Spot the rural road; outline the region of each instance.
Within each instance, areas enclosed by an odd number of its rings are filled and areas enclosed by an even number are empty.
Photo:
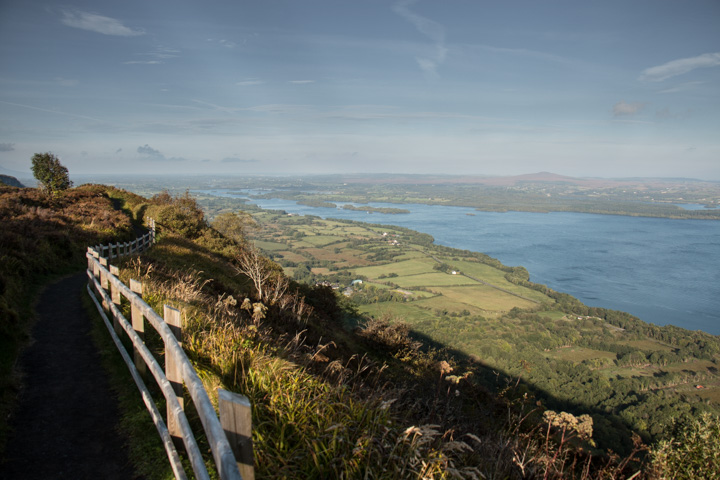
[[[19,405],[10,420],[12,430],[5,454],[6,462],[0,465],[0,478],[7,480],[62,479],[97,479],[124,480],[137,478],[129,462],[125,445],[116,428],[118,416],[117,401],[110,388],[97,349],[90,336],[91,322],[81,300],[87,278],[84,271],[61,279],[50,285],[41,293],[36,309],[37,320],[32,333],[33,342],[21,354],[19,361],[24,377],[24,384],[20,394]]]

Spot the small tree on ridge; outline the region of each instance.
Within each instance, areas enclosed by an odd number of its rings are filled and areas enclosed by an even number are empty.
[[[48,152],[44,153],[37,153],[32,156],[32,171],[34,176],[40,183],[41,189],[51,196],[72,186],[72,182],[69,178],[68,169],[60,163],[60,161],[53,153]]]

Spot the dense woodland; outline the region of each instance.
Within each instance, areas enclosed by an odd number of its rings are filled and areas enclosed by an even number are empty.
[[[149,251],[120,263],[122,278],[142,280],[145,300],[157,309],[167,302],[181,309],[187,322],[185,347],[212,391],[217,384],[246,394],[253,404],[255,459],[259,477],[274,478],[530,478],[712,478],[717,464],[717,389],[718,337],[671,327],[653,327],[621,312],[588,308],[569,296],[529,282],[523,268],[507,267],[482,254],[436,247],[431,236],[395,227],[367,225],[264,212],[223,199],[203,199],[204,213],[195,197],[165,192],[146,198],[110,187],[88,185],[70,189],[52,200],[34,189],[0,188],[0,215],[5,226],[0,237],[4,338],[12,338],[13,353],[23,342],[32,283],[40,280],[34,272],[51,273],[82,267],[85,244],[132,236],[132,227],[152,215],[159,227],[158,244]],[[129,404],[123,404],[126,434],[143,445],[134,452],[138,457],[163,457],[147,428],[127,419],[142,416]],[[168,467],[136,459],[142,476],[165,479]],[[700,395],[693,390],[697,381],[712,386]],[[474,291],[477,295],[449,297],[459,291]]]

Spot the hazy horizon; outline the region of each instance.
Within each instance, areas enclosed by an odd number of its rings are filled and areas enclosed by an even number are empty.
[[[545,171],[572,177],[629,178],[634,177],[720,179],[720,3],[712,0],[654,0],[590,2],[559,1],[550,3],[525,0],[502,2],[433,2],[426,0],[339,2],[329,0],[258,2],[129,1],[108,3],[77,0],[60,5],[13,0],[0,4],[0,62],[0,168],[28,174],[32,153],[50,151],[58,155],[73,175],[143,174],[213,175],[422,174],[511,176]]]

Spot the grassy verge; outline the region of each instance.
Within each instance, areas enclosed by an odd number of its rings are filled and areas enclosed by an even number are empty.
[[[135,468],[136,474],[149,480],[170,480],[174,477],[161,440],[131,375],[94,304],[85,291],[82,302],[92,321],[92,338],[101,357],[102,364],[108,375],[109,383],[117,398],[120,415],[117,433],[126,439],[131,463]]]

